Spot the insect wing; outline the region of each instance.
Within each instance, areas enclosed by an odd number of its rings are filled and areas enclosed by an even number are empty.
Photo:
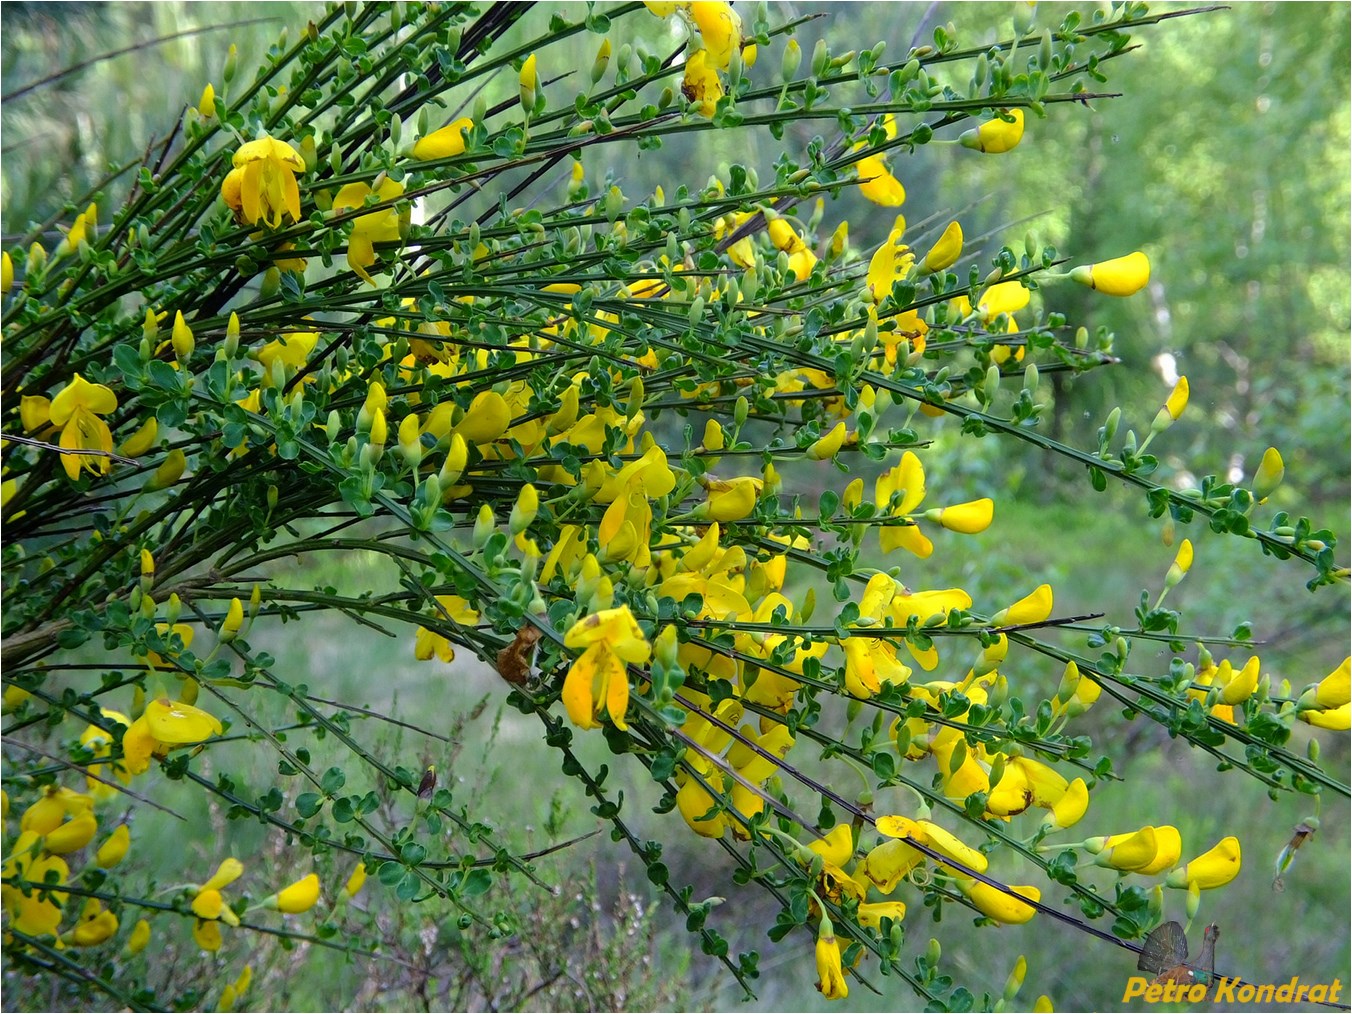
[[[1187,945],[1186,936],[1181,925],[1175,920],[1162,924],[1150,933],[1144,942],[1137,964],[1138,970],[1159,974],[1167,969],[1172,969],[1184,962],[1187,956]]]

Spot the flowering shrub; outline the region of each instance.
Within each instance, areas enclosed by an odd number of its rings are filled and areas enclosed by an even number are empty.
[[[1038,428],[1049,371],[1080,374],[1112,361],[1112,336],[1073,325],[1055,310],[1058,285],[1129,298],[1150,280],[1144,252],[1073,266],[1032,236],[1016,247],[973,244],[946,214],[903,215],[906,154],[925,144],[958,143],[971,158],[1013,158],[1043,116],[1075,114],[1136,28],[1162,19],[1135,3],[1042,26],[1027,18],[999,45],[966,47],[949,27],[923,47],[801,51],[785,11],[705,1],[563,9],[540,27],[516,4],[335,5],[248,75],[235,51],[122,195],[111,182],[69,215],[55,244],[41,226],[4,254],[4,733],[17,752],[4,771],[6,962],[25,973],[62,977],[132,1008],[248,1003],[251,970],[183,998],[138,987],[138,968],[173,941],[214,953],[245,933],[276,934],[367,955],[342,928],[369,875],[396,901],[451,905],[468,929],[493,930],[474,904],[495,880],[532,871],[429,770],[385,756],[249,643],[256,628],[326,610],[395,630],[430,668],[469,651],[501,672],[505,698],[527,716],[709,953],[750,990],[757,956],[730,954],[714,906],[671,880],[660,843],[635,834],[621,796],[573,751],[576,736],[594,736],[657,783],[670,834],[708,837],[780,907],[769,935],[813,951],[823,995],[841,999],[872,967],[898,976],[936,1009],[969,1005],[907,911],[964,909],[990,925],[1052,920],[1128,945],[1239,873],[1240,837],[1186,841],[1174,824],[1104,828],[1092,816],[1093,791],[1112,771],[1076,722],[1101,700],[1157,723],[1272,790],[1348,792],[1288,742],[1294,724],[1349,729],[1348,663],[1307,688],[1265,672],[1244,638],[1188,632],[1164,599],[1195,565],[1190,540],[1130,621],[1059,615],[1048,584],[982,602],[961,587],[931,588],[923,561],[1000,522],[998,504],[926,481],[927,435],[948,415],[970,436],[1025,442],[1083,465],[1095,490],[1115,481],[1143,490],[1149,516],[1236,535],[1323,585],[1347,581],[1332,533],[1262,507],[1284,470],[1271,448],[1250,485],[1158,483],[1151,448],[1187,408],[1186,378],[1153,416],[1115,409],[1086,450],[1051,440]],[[141,845],[125,814],[161,801],[180,782],[266,828],[291,857],[287,874],[229,854],[146,877],[120,864]],[[687,131],[770,131],[801,121],[822,133],[778,159],[770,180],[739,164],[635,198],[599,168],[612,144],[652,151]],[[381,556],[395,591],[299,587],[287,561],[358,549]],[[256,795],[202,763],[242,735],[276,756],[276,783]],[[880,244],[857,248],[834,200],[855,189],[893,220]],[[625,42],[627,24],[657,16],[682,23],[687,38],[668,55]],[[581,71],[550,59],[563,39],[594,36],[595,63]],[[311,754],[319,739],[341,743],[348,762],[320,770]],[[297,720],[282,726],[260,716],[278,699]],[[1021,961],[1001,998],[1012,1006],[1026,973]]]

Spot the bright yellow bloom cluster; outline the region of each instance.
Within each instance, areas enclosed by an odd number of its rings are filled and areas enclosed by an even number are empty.
[[[306,171],[305,163],[295,149],[285,142],[268,135],[240,146],[232,158],[233,170],[222,180],[221,197],[241,221],[251,225],[261,222],[276,230],[283,225],[283,215],[289,216],[294,223],[301,219],[299,188],[295,176]]]

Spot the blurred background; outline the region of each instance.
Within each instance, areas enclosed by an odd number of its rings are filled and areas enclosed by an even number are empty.
[[[907,190],[907,218],[961,218],[966,234],[1020,249],[1028,229],[1078,263],[1145,249],[1154,265],[1149,291],[1131,300],[1106,300],[1069,285],[1035,294],[1033,306],[1116,331],[1120,365],[1054,388],[1049,432],[1085,447],[1114,405],[1142,432],[1180,373],[1191,381],[1189,412],[1155,446],[1165,475],[1185,486],[1206,473],[1246,482],[1269,444],[1283,452],[1287,478],[1269,506],[1349,533],[1349,6],[1341,3],[1249,3],[1164,23],[1137,35],[1139,47],[1106,67],[1113,99],[1053,107],[1047,120],[1032,118],[1018,152],[995,159],[940,145],[892,160]],[[10,3],[1,6],[0,203],[5,244],[82,196],[168,131],[237,44],[241,71],[262,59],[285,25],[294,36],[316,10],[307,3]],[[489,899],[529,927],[534,946],[461,938],[453,916],[422,905],[382,925],[423,973],[392,965],[379,972],[316,951],[298,972],[282,953],[262,964],[253,1003],[276,1009],[403,1009],[420,1005],[437,968],[430,1006],[510,1007],[505,967],[571,970],[523,1006],[664,1008],[737,1006],[736,986],[650,895],[639,865],[603,834],[540,864],[544,875],[567,889],[546,902],[524,881],[498,885]],[[1222,772],[1163,733],[1101,705],[1082,726],[1125,780],[1097,791],[1083,833],[1111,833],[1172,819],[1192,855],[1232,832],[1244,841],[1244,873],[1204,902],[1203,917],[1221,924],[1218,968],[1256,982],[1349,980],[1348,804],[1330,797],[1316,839],[1302,850],[1280,893],[1272,889],[1273,863],[1296,823],[1316,809],[1310,797],[1270,799],[1242,773]],[[434,761],[461,803],[525,849],[598,826],[532,722],[503,709],[504,684],[476,660],[417,664],[410,635],[397,643],[335,617],[252,638],[278,658],[277,672],[323,696],[408,718],[440,731],[445,741],[362,722],[374,750],[395,751],[408,766]],[[1128,623],[1143,588],[1156,589],[1174,554],[1137,494],[1092,491],[1082,474],[1004,442],[961,437],[952,421],[930,420],[928,474],[953,502],[989,494],[998,504],[995,526],[901,575],[913,587],[965,586],[978,601],[1009,602],[1046,580],[1056,589],[1057,613],[1099,612]],[[1265,672],[1301,688],[1334,668],[1349,651],[1346,589],[1304,590],[1307,568],[1264,560],[1255,546],[1192,525],[1177,530],[1197,545],[1197,569],[1169,597],[1189,632],[1222,633],[1250,622]],[[975,990],[999,991],[1018,954],[1029,956],[1025,1003],[1047,991],[1059,1009],[1118,1008],[1133,958],[1048,921],[980,931],[956,911],[943,928],[946,970]],[[758,890],[732,887],[726,854],[640,806],[658,794],[622,764],[614,777],[640,833],[682,843],[664,854],[674,881],[728,899],[712,920],[737,950],[758,949],[763,974],[754,1010],[816,1009],[822,1005],[802,938],[777,948],[764,935],[774,916]],[[825,13],[798,31],[805,52],[824,34],[837,50],[888,40],[886,63],[952,20],[966,45],[1008,35],[1012,3],[777,5],[780,15]],[[682,180],[698,186],[721,162],[742,161],[768,177],[781,143],[740,132],[734,139],[690,134],[649,153],[589,149],[588,178],[612,174],[632,200]],[[865,250],[883,239],[892,217],[849,193],[828,208],[821,235],[848,217],[852,244]],[[224,836],[239,855],[263,842],[259,827],[208,812],[199,793],[182,788],[172,804],[202,816],[201,834]],[[357,555],[332,570],[316,563],[292,582],[383,588],[392,577]],[[903,983],[867,974],[879,992],[851,984],[851,1008],[903,1010],[916,1002]],[[265,754],[244,742],[212,759],[221,770],[251,772],[259,793],[276,774]],[[682,40],[674,24],[636,15],[624,21],[636,45],[665,54]],[[1324,767],[1348,779],[1347,737],[1324,733]],[[570,67],[541,68],[542,79],[591,64],[596,43],[581,35]],[[908,940],[923,948],[931,914],[916,906],[906,920]],[[206,840],[165,842],[165,855],[220,855]],[[781,146],[799,152],[821,124],[788,130]],[[1056,25],[1070,5],[1038,4],[1038,23]],[[607,760],[598,736],[577,741],[593,765]],[[486,953],[499,963],[499,979],[470,967]],[[519,31],[537,33],[549,17],[544,4]],[[1137,652],[1131,667],[1147,672],[1155,661]],[[1051,686],[1059,674],[1027,672]]]

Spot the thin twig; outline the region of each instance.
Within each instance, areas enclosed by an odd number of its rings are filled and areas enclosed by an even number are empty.
[[[137,460],[120,455],[113,452],[94,449],[67,449],[50,443],[18,435],[6,434],[5,440],[32,446],[47,450],[54,451],[60,454],[99,457],[106,457],[121,463],[134,465],[138,464]]]
[[[181,31],[94,56],[48,75],[18,89],[6,96],[6,102],[18,99],[35,90],[77,73],[97,63],[141,50],[148,49],[179,38],[225,30],[253,24],[281,21],[281,17],[262,17],[217,25],[205,26]]]
[[[171,809],[157,803],[115,782],[95,774],[87,768],[59,757],[33,746],[8,737],[3,744],[7,747],[13,746],[42,757],[66,768],[79,771],[88,777],[152,807],[168,814],[182,821],[187,821],[182,815]]]

